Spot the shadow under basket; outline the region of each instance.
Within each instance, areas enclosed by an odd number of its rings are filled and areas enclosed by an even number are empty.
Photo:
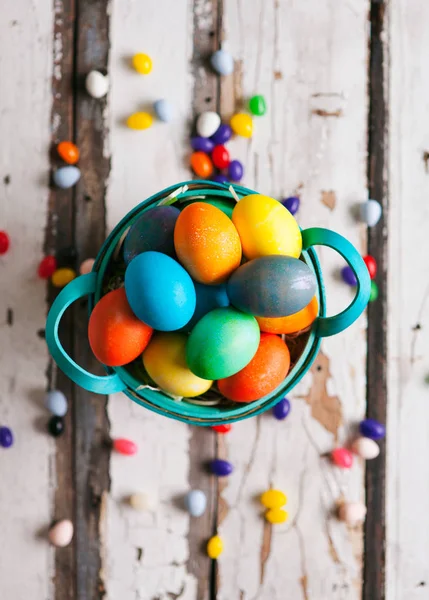
[[[130,211],[115,228],[105,241],[96,259],[91,273],[76,278],[60,292],[49,311],[46,327],[46,340],[51,354],[62,371],[78,385],[87,390],[104,395],[121,391],[138,404],[162,415],[191,424],[205,426],[229,423],[257,415],[269,409],[294,388],[309,369],[316,358],[322,338],[339,333],[351,325],[361,314],[368,303],[370,292],[370,280],[367,268],[361,256],[350,242],[335,232],[322,228],[310,228],[302,231],[303,250],[300,258],[310,267],[316,276],[319,313],[310,330],[287,338],[291,346],[291,369],[282,384],[270,394],[260,399],[246,404],[227,401],[214,389],[195,399],[177,400],[158,389],[147,378],[140,359],[124,367],[105,367],[107,376],[98,376],[90,373],[76,363],[64,350],[58,336],[59,323],[66,309],[76,300],[88,296],[90,313],[101,297],[110,290],[122,285],[121,266],[123,270],[122,245],[129,228],[143,212],[157,205],[173,205],[180,209],[193,202],[208,202],[230,213],[236,202],[235,195],[239,199],[255,192],[240,186],[198,180],[181,183],[161,191],[143,202]],[[356,294],[351,304],[341,313],[332,317],[326,317],[326,299],[321,269],[314,247],[316,245],[324,245],[336,250],[346,261],[355,273],[357,279]]]

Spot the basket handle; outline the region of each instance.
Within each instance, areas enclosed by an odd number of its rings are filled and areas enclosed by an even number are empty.
[[[303,249],[305,250],[314,245],[322,245],[327,246],[337,251],[347,262],[355,274],[357,281],[357,290],[356,295],[351,304],[342,312],[334,316],[328,317],[319,317],[316,322],[316,334],[321,337],[325,337],[334,335],[348,328],[362,313],[366,307],[369,300],[371,283],[369,273],[365,263],[357,250],[349,241],[339,234],[324,228],[310,228],[302,231],[302,235]]]
[[[98,376],[90,373],[78,365],[65,351],[59,339],[58,332],[60,322],[63,315],[67,308],[75,301],[87,295],[94,293],[96,289],[97,274],[94,272],[83,275],[73,280],[62,290],[53,303],[48,314],[46,326],[46,341],[50,352],[55,361],[62,371],[74,382],[86,390],[100,394],[110,394],[116,392],[122,391],[126,388],[125,384],[116,373],[104,376]]]

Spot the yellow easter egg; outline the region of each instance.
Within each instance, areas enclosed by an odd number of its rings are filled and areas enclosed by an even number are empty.
[[[285,522],[288,518],[288,512],[280,508],[275,508],[268,510],[265,514],[265,519],[272,524],[280,524]]]
[[[223,551],[223,542],[221,538],[217,535],[215,535],[208,541],[207,548],[207,553],[209,557],[213,559],[217,559]]]
[[[188,367],[186,361],[186,343],[188,338],[186,334],[177,332],[160,332],[155,334],[143,354],[143,363],[147,372],[154,382],[163,390],[171,394],[183,397],[194,397],[204,393],[211,387],[213,381],[201,378],[193,374]]]
[[[252,194],[242,198],[233,209],[232,220],[239,234],[244,254],[248,260],[263,256],[272,255],[285,255],[299,258],[302,248],[302,236],[297,222],[288,210],[280,202],[270,197],[256,194]]]
[[[248,114],[244,113],[237,113],[232,116],[230,121],[230,125],[232,129],[235,134],[243,137],[248,138],[252,137],[253,133],[253,123],[252,119]]]
[[[127,126],[132,129],[137,130],[143,130],[148,128],[152,126],[153,121],[153,117],[149,113],[143,112],[138,112],[129,116],[127,120]]]

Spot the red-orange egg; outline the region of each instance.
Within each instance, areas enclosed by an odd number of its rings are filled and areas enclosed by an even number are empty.
[[[79,154],[80,156],[79,150],[75,144],[69,141],[64,141],[59,143],[57,147],[57,151],[59,155],[66,163],[71,164],[75,164],[79,159]]]
[[[272,334],[262,333],[258,349],[250,363],[243,369],[230,377],[218,380],[217,385],[222,395],[231,400],[244,403],[256,400],[270,393],[281,384],[288,372],[290,365],[290,354],[286,345],[280,337]]]
[[[153,329],[137,318],[132,311],[127,300],[124,287],[107,293],[97,304],[91,314],[88,327],[88,336],[91,349],[98,360],[108,366],[121,366],[129,363],[139,356],[144,350],[152,337]]]
[[[309,304],[301,310],[293,314],[286,317],[269,318],[259,317],[255,317],[258,323],[261,331],[276,334],[291,334],[305,329],[314,322],[318,314],[318,302],[316,297],[313,297]]]
[[[211,160],[209,156],[205,153],[201,151],[196,151],[191,156],[190,163],[192,168],[196,175],[202,178],[207,178],[211,176],[213,172],[213,165]]]

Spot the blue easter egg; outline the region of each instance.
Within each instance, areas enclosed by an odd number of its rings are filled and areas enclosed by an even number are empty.
[[[231,55],[227,52],[223,50],[219,50],[212,54],[210,61],[212,66],[215,71],[221,75],[228,75],[232,73],[234,69],[234,61]]]
[[[211,286],[194,282],[196,297],[196,306],[194,315],[184,329],[189,332],[201,318],[209,312],[217,308],[227,307],[230,303],[226,290],[226,285],[224,284]]]
[[[65,416],[67,412],[68,408],[68,404],[67,400],[65,396],[62,391],[56,390],[52,390],[47,393],[45,400],[45,406],[50,412],[56,416],[61,417]]]
[[[184,501],[186,509],[187,509],[191,516],[198,517],[203,515],[206,509],[207,503],[207,499],[205,493],[202,491],[197,489],[195,490],[190,490],[186,496]]]
[[[129,264],[134,257],[144,252],[151,251],[157,251],[175,258],[174,239],[174,228],[178,217],[180,213],[179,209],[173,206],[157,206],[144,212],[134,223],[131,227],[125,239],[123,252],[125,263]]]
[[[159,99],[154,104],[154,110],[159,120],[166,122],[170,122],[174,117],[174,108],[172,104],[168,100],[164,99]]]
[[[194,314],[196,303],[195,287],[191,278],[185,269],[176,261],[165,254],[149,251],[138,255],[129,264],[125,273],[125,290],[128,301],[132,310],[137,317],[152,328],[161,331],[173,331],[181,328],[188,323]]]
[[[233,471],[233,465],[228,461],[220,459],[216,459],[211,462],[211,469],[212,473],[218,476],[226,476],[230,475]]]
[[[385,426],[377,420],[370,418],[368,418],[360,422],[359,429],[362,436],[375,440],[381,439],[385,437],[386,431]]]
[[[53,173],[53,180],[56,186],[60,188],[65,189],[69,188],[75,185],[79,180],[81,176],[81,173],[79,168],[70,164],[69,166],[65,166],[58,169]]]
[[[232,275],[227,284],[227,291],[231,304],[241,311],[258,317],[277,317],[288,316],[301,310],[309,304],[316,292],[316,278],[312,270],[301,260],[286,255],[269,255],[254,259],[240,266]]]

